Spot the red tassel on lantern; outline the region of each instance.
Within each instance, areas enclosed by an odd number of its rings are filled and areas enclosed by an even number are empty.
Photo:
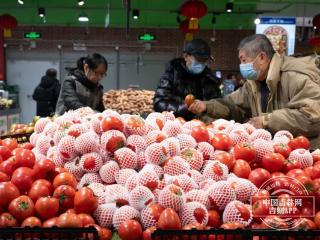
[[[193,33],[197,32],[199,30],[199,24],[197,29],[195,29],[189,28],[190,24],[190,20],[189,19],[185,19],[185,20],[181,22],[179,27],[181,31],[185,33],[185,40],[189,41],[193,39]]]
[[[17,22],[16,18],[8,14],[5,14],[0,16],[0,28],[4,29],[4,37],[8,37],[6,38],[12,37],[12,29],[16,27],[17,26]]]

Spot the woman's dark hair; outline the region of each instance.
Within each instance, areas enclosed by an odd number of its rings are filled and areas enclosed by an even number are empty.
[[[107,69],[108,65],[108,64],[106,59],[101,55],[97,53],[93,53],[92,55],[88,55],[87,57],[83,57],[78,60],[77,63],[77,68],[83,70],[84,68],[84,64],[88,64],[90,70],[95,70],[100,64],[104,64]]]
[[[89,55],[85,57],[81,57],[81,58],[77,60],[77,67],[75,68],[67,68],[65,69],[71,72],[77,69],[84,70],[84,64],[88,64],[90,70],[95,70],[100,64],[104,64],[107,70],[108,65],[107,61],[101,54],[97,53],[93,53],[92,55]]]
[[[47,76],[55,78],[57,77],[57,70],[52,68],[48,69],[47,68],[46,75]]]

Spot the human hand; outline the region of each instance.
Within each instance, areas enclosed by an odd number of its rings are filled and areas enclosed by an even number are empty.
[[[193,113],[195,114],[199,114],[206,111],[206,104],[203,102],[199,100],[195,100],[189,107],[188,110]]]
[[[263,128],[263,118],[261,115],[260,117],[256,117],[250,118],[251,119],[247,122],[252,125],[256,128]]]

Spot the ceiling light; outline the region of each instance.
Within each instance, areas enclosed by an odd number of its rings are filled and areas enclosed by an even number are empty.
[[[22,5],[24,4],[24,0],[18,0],[18,3]]]
[[[84,0],[78,0],[78,4],[79,6],[83,6],[85,4]]]
[[[227,2],[226,5],[226,12],[231,13],[233,10],[233,3],[231,2]]]
[[[45,15],[45,9],[43,7],[39,7],[38,9],[38,13],[41,18],[43,18]]]
[[[87,14],[83,12],[78,16],[78,21],[81,22],[88,22],[89,20],[89,18]]]
[[[134,9],[132,13],[132,18],[136,20],[138,19],[140,14],[139,15],[139,10],[138,9]]]
[[[259,17],[257,17],[254,21],[254,22],[256,25],[260,24],[261,21]]]

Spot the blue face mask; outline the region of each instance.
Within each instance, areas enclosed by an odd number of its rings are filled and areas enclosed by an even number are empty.
[[[187,66],[190,73],[197,74],[198,74],[202,73],[206,65],[204,63],[200,63],[196,61],[192,61],[191,65],[189,66]]]
[[[259,76],[259,71],[255,70],[253,66],[253,65],[256,60],[258,56],[257,56],[254,61],[250,62],[251,63],[240,64],[240,72],[242,76],[246,79],[253,80],[258,80]]]

